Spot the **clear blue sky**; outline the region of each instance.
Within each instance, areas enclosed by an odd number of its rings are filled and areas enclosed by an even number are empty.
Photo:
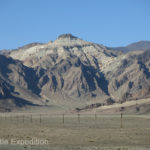
[[[141,40],[150,40],[150,0],[0,0],[0,49],[11,49],[16,48],[29,43],[36,42],[47,42],[51,40],[55,40],[58,35],[65,33],[70,33],[83,39],[89,41],[102,44],[108,46],[123,46],[128,44],[134,42]]]

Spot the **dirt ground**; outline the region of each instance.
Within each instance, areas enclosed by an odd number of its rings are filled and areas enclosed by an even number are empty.
[[[105,147],[108,150],[114,148],[114,150],[125,149],[123,150],[130,149],[137,149],[146,150],[150,149],[150,115],[123,115],[122,122],[120,115],[102,115],[74,114],[70,115],[70,114],[65,115],[39,114],[26,114],[20,113],[22,114],[0,114],[0,139],[3,140],[9,140],[8,144],[2,144],[0,140],[0,148],[1,149],[6,150],[12,149],[18,150],[25,149],[38,149],[42,150],[51,149],[57,150],[58,149],[70,149],[100,150]],[[10,143],[11,139],[22,140],[30,140],[35,139],[46,140],[49,142],[44,145],[38,145],[34,144],[30,145],[13,145]]]

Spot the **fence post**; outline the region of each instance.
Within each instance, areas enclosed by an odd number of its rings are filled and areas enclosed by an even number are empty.
[[[18,123],[18,115],[16,113],[16,119]]]
[[[62,116],[62,122],[64,125],[64,113]]]
[[[31,117],[30,119],[31,124],[32,123],[32,113],[30,117]]]
[[[121,113],[121,118],[120,127],[123,128],[123,120],[122,122],[123,116],[122,111]]]
[[[78,122],[80,125],[80,114],[78,112]]]
[[[12,122],[12,114],[10,114],[10,119]]]
[[[41,113],[40,115],[40,124],[42,122]]]
[[[22,117],[23,120],[23,124],[24,122],[24,115],[22,116],[23,118]]]
[[[95,112],[95,123],[97,119],[97,114]]]

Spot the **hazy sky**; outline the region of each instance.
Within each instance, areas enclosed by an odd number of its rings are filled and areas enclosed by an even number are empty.
[[[85,40],[90,41],[108,46],[119,46],[124,45],[141,40],[150,40],[150,0],[0,0],[0,49],[9,49],[16,48],[29,43],[36,42],[47,42],[51,40],[55,40],[60,34],[66,33],[70,33]]]

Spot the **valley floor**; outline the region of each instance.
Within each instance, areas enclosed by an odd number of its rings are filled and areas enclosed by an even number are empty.
[[[105,147],[108,150],[112,148],[115,150],[119,149],[128,150],[132,149],[135,150],[146,150],[150,149],[150,115],[123,115],[122,122],[120,115],[109,115],[79,114],[81,115],[75,114],[52,114],[30,114],[24,113],[16,114],[7,113],[9,114],[0,114],[0,149],[6,150],[12,149],[19,150],[24,149],[28,150],[29,149],[43,150],[50,149],[59,150],[57,149],[68,150],[66,149],[73,150],[79,149],[86,150],[100,150]],[[17,140],[31,140],[33,139],[46,140],[49,142],[44,145],[38,145],[34,144],[24,145],[16,144],[12,145],[10,142],[12,139]],[[8,143],[2,143],[4,140],[9,142]]]

